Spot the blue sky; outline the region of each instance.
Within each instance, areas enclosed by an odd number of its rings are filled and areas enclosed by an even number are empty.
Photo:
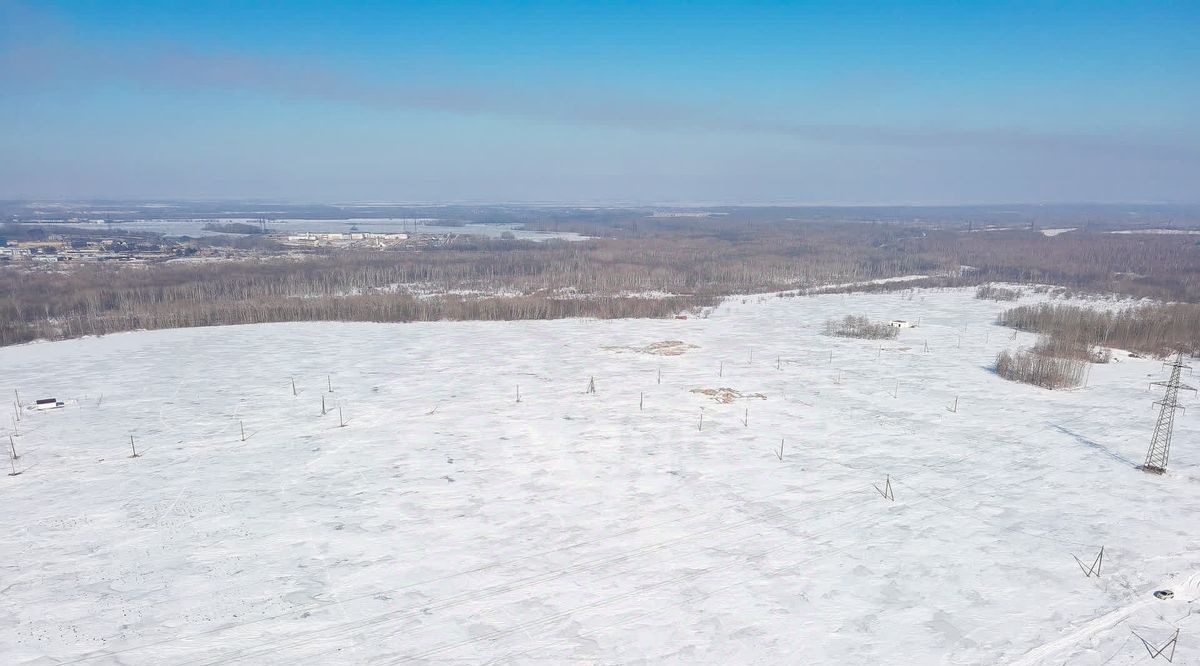
[[[490,2],[486,3],[109,1],[0,1],[0,197],[274,198],[307,201],[490,201],[867,204],[1098,201],[1200,202],[1200,2],[834,2],[822,3]]]

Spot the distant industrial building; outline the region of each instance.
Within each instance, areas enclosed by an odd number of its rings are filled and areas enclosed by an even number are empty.
[[[378,233],[353,231],[344,233],[332,232],[323,232],[319,233],[313,232],[288,235],[284,242],[289,244],[308,245],[314,246],[328,244],[337,244],[361,242],[376,243],[389,243],[407,240],[409,236],[405,233]]]

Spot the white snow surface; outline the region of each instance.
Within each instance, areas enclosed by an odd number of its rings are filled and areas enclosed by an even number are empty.
[[[363,232],[378,233],[399,233],[468,235],[498,238],[505,232],[512,233],[515,239],[541,241],[553,239],[571,241],[589,240],[586,236],[571,232],[525,230],[520,223],[501,224],[469,223],[456,226],[441,226],[437,218],[354,218],[350,219],[272,219],[267,224],[268,233],[349,232],[352,226]],[[157,219],[120,221],[102,224],[107,228],[159,233],[170,236],[187,235],[193,237],[230,235],[224,232],[205,230],[204,226],[211,223],[221,224],[236,223],[258,225],[261,220],[254,218],[206,218],[202,219]],[[78,227],[75,223],[46,222],[38,224],[50,227]],[[94,225],[88,225],[88,230],[94,230]]]
[[[1112,231],[1113,234],[1143,234],[1166,235],[1193,235],[1200,234],[1200,230],[1194,229],[1133,229],[1129,230],[1122,230]]]
[[[993,324],[998,305],[961,290],[729,300],[706,318],[602,321],[277,324],[132,333],[0,349],[4,390],[19,389],[24,404],[52,395],[68,404],[47,412],[22,411],[15,438],[18,476],[0,476],[5,519],[0,531],[0,653],[5,664],[355,664],[444,663],[969,664],[1135,664],[1149,661],[1138,635],[1163,643],[1181,628],[1174,663],[1200,663],[1200,455],[1194,411],[1178,417],[1169,473],[1160,477],[1138,472],[1155,418],[1146,383],[1166,377],[1159,361],[1138,358],[1094,367],[1084,390],[1053,392],[1001,380],[987,369],[999,349],[1031,341]],[[848,314],[922,322],[883,343],[820,336],[824,319]],[[697,346],[676,357],[627,352],[667,339]],[[697,388],[724,388],[766,396],[718,403]],[[1089,565],[1104,546],[1101,576],[1085,577],[1073,555]],[[1157,589],[1173,589],[1171,601],[1152,598]],[[880,495],[889,475],[894,502]],[[131,433],[141,457],[129,458]]]

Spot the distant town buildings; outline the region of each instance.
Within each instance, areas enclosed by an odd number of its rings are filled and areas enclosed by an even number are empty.
[[[409,235],[405,233],[379,233],[353,231],[342,233],[317,233],[313,232],[289,235],[280,241],[290,245],[309,246],[357,244],[384,245],[400,242],[408,240]]]
[[[88,260],[93,261],[168,258],[179,256],[183,250],[181,245],[174,243],[155,243],[139,242],[135,239],[117,238],[92,239],[72,238],[66,235],[54,235],[44,240],[9,240],[0,238],[0,261],[27,260],[37,262],[55,262],[75,260]]]
[[[24,264],[31,267],[62,262],[102,262],[109,261],[143,263],[184,258],[203,259],[227,259],[239,257],[283,255],[304,252],[313,248],[334,248],[376,250],[417,250],[447,246],[457,234],[437,234],[381,233],[352,230],[345,232],[224,233],[207,238],[197,239],[149,234],[101,234],[88,229],[47,234],[43,229],[35,229],[38,234],[22,233],[16,238],[7,238],[0,233],[0,264]]]

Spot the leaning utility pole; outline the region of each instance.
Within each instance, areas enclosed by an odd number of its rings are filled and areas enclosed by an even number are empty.
[[[1172,369],[1170,380],[1163,382],[1155,382],[1151,385],[1164,386],[1166,390],[1163,399],[1154,403],[1160,406],[1160,412],[1145,462],[1141,469],[1149,473],[1161,474],[1166,471],[1176,409],[1181,407],[1178,402],[1178,394],[1180,389],[1195,391],[1194,388],[1181,383],[1180,379],[1181,369],[1190,367],[1183,363],[1182,352],[1177,352],[1174,360],[1168,364]]]

